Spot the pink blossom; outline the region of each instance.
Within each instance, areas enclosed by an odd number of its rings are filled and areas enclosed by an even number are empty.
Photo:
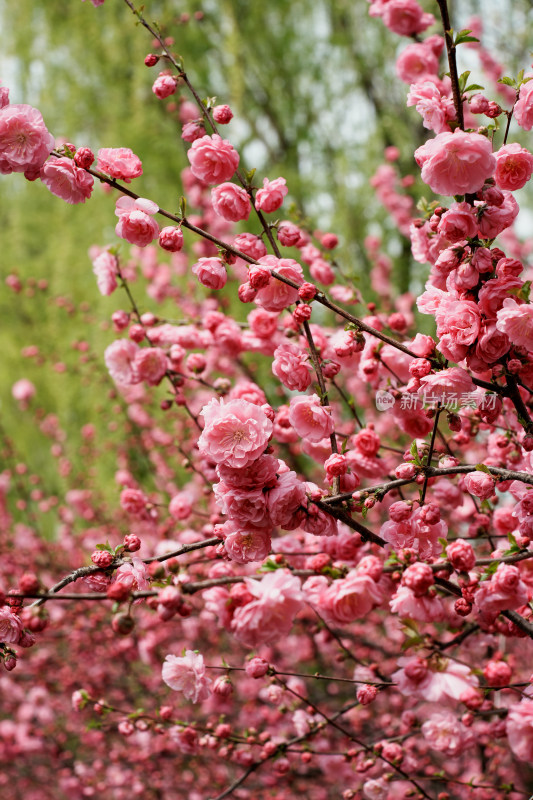
[[[505,300],[509,298],[509,295],[514,294],[524,285],[518,277],[510,276],[494,278],[485,282],[478,294],[478,304],[482,314],[489,318],[495,318],[498,312],[503,306]]]
[[[449,131],[449,121],[456,117],[453,100],[441,94],[434,81],[427,80],[420,83],[416,83],[411,85],[407,101],[407,106],[414,106],[423,119],[423,124],[425,128],[432,130],[437,134],[445,131]]]
[[[178,81],[176,76],[174,76],[166,72],[161,72],[152,85],[152,92],[160,99],[164,99],[174,94],[177,88]]]
[[[137,382],[137,378],[134,365],[137,352],[139,348],[132,340],[123,339],[115,341],[106,348],[104,355],[105,363],[113,380],[117,383],[126,384],[131,384]]]
[[[221,482],[214,485],[214,492],[217,502],[223,513],[236,523],[242,526],[259,528],[264,527],[272,528],[272,524],[268,513],[266,497],[260,488],[240,488],[229,487]]]
[[[436,21],[434,17],[431,13],[425,13],[416,0],[388,0],[385,5],[381,16],[385,25],[393,32],[399,35],[410,36],[423,32]]]
[[[111,295],[117,287],[117,282],[118,264],[116,256],[111,253],[107,249],[93,259],[93,271],[96,277],[98,289],[102,295],[107,296]]]
[[[206,135],[194,141],[187,154],[191,167],[192,173],[200,180],[207,184],[222,183],[230,180],[239,164],[239,155],[234,149],[230,142],[221,138],[217,133],[210,136]]]
[[[205,427],[198,441],[198,447],[201,453],[216,463],[238,468],[245,468],[262,454],[273,431],[273,424],[259,407],[244,400],[232,400],[227,403],[214,399],[200,411],[205,421]]]
[[[322,406],[318,395],[314,394],[310,396],[299,396],[291,399],[289,413],[289,421],[299,436],[309,439],[312,442],[317,442],[333,433],[334,429],[334,423],[329,406]]]
[[[327,286],[329,286],[335,282],[335,274],[330,264],[322,258],[316,258],[311,262],[309,271],[312,279],[317,282]]]
[[[241,564],[258,561],[262,561],[269,555],[271,548],[271,538],[269,529],[265,528],[261,528],[243,527],[230,520],[224,524],[224,544],[225,550],[230,559],[235,562]]]
[[[458,367],[453,367],[428,376],[421,379],[420,395],[430,395],[443,401],[449,400],[451,395],[459,396],[465,394],[473,392],[475,387],[470,376],[466,370]]]
[[[454,133],[442,132],[415,151],[415,158],[422,171],[421,178],[436,194],[451,195],[460,195],[476,192],[493,173],[496,165],[490,140],[478,133],[466,133],[456,128]]]
[[[233,113],[230,106],[224,104],[215,106],[212,111],[213,119],[219,124],[225,125],[229,123],[233,117]]]
[[[419,656],[412,657],[402,657],[398,659],[399,670],[392,674],[391,679],[397,683],[397,688],[402,694],[424,700],[426,702],[442,703],[446,698],[459,700],[462,694],[471,688],[478,686],[478,680],[468,666],[444,659],[436,663],[430,663]]]
[[[447,710],[443,710],[434,713],[422,724],[421,729],[424,738],[432,749],[441,752],[445,755],[451,757],[455,757],[462,754],[466,746],[472,743],[474,738],[472,732],[462,724],[452,712]]]
[[[268,286],[259,290],[256,295],[255,301],[257,305],[269,311],[282,311],[298,299],[298,289],[291,286],[277,279],[269,281]],[[304,281],[302,266],[292,259],[277,259],[276,257],[267,255],[259,259],[259,263],[266,266],[281,276],[300,286]]]
[[[309,602],[316,606],[332,624],[343,625],[364,617],[376,606],[383,602],[384,598],[382,590],[368,574],[362,574],[356,570],[351,570],[346,578],[333,581],[329,587],[325,578],[309,579],[303,587],[308,592]]]
[[[506,729],[510,748],[516,757],[529,763],[533,762],[533,700],[523,698],[522,702],[511,705],[506,720]]]
[[[453,203],[448,211],[443,214],[440,219],[437,230],[443,236],[450,242],[455,243],[468,238],[473,238],[477,235],[478,229],[477,219],[471,205],[465,202]]]
[[[192,271],[202,285],[213,290],[219,290],[223,288],[227,281],[227,273],[226,268],[220,258],[212,257],[203,257],[192,266]]]
[[[427,622],[438,622],[444,620],[446,616],[445,610],[441,599],[437,596],[420,596],[415,594],[411,589],[406,586],[400,586],[390,600],[390,610],[401,618]]]
[[[179,252],[183,246],[183,234],[180,227],[174,226],[167,226],[160,230],[158,242],[161,248],[169,252]]]
[[[285,178],[281,177],[271,181],[264,177],[263,187],[257,191],[255,199],[255,205],[256,209],[269,213],[276,211],[282,206],[284,196],[288,193]]]
[[[248,647],[256,647],[260,644],[269,644],[288,634],[292,626],[294,618],[303,606],[303,597],[300,580],[285,569],[279,569],[265,575],[260,581],[246,578],[244,582],[248,590],[255,599],[235,611],[231,627],[237,639]]]
[[[217,464],[216,470],[219,477],[226,485],[235,488],[258,488],[262,489],[266,487],[272,488],[276,484],[277,478],[277,473],[280,469],[279,464],[277,459],[270,455],[261,455],[244,469],[237,469],[222,463]]]
[[[476,609],[483,615],[494,616],[502,610],[516,609],[528,603],[528,594],[526,584],[521,580],[519,570],[515,566],[501,563],[490,580],[482,582],[475,596],[474,600]]]
[[[533,169],[533,155],[525,148],[518,143],[511,144],[502,146],[495,154],[496,162],[496,168],[494,176],[497,185],[502,189],[511,191],[515,191],[523,187],[530,179]]]
[[[0,86],[0,110],[9,104],[9,88],[4,86]]]
[[[211,693],[210,686],[212,682],[205,674],[205,668],[203,656],[195,651],[186,650],[185,655],[181,657],[167,654],[162,669],[162,677],[165,683],[173,690],[182,692],[185,698],[195,703],[205,700]]]
[[[216,213],[228,221],[235,222],[248,219],[250,213],[251,207],[249,195],[244,189],[229,182],[225,182],[212,189],[211,194],[211,199]]]
[[[533,126],[533,81],[529,81],[520,86],[519,98],[514,107],[514,116],[518,124],[525,130],[529,131]]]
[[[286,530],[292,530],[299,526],[302,517],[301,508],[306,501],[305,486],[293,471],[289,471],[280,475],[275,485],[268,493],[267,500],[271,523]]]
[[[40,176],[42,183],[47,186],[51,193],[71,204],[83,203],[91,196],[94,180],[92,176],[84,170],[77,167],[72,159],[66,158],[51,158],[41,167]]]
[[[533,350],[533,306],[528,303],[519,304],[515,298],[508,297],[503,302],[503,306],[497,313],[496,328],[507,336],[512,344]]]
[[[114,230],[118,236],[139,247],[145,247],[159,236],[159,227],[156,221],[152,218],[159,210],[157,205],[148,199],[142,198],[135,200],[127,196],[122,196],[117,200],[115,214],[120,218]]]
[[[131,589],[141,591],[149,589],[149,574],[146,566],[140,558],[133,558],[132,562],[123,564],[119,567],[115,574],[115,583],[124,583],[129,584]]]
[[[277,233],[279,242],[284,246],[291,247],[295,246],[303,239],[301,230],[293,223],[289,221],[282,221],[278,227]]]
[[[496,322],[487,320],[483,325],[476,346],[476,356],[489,365],[497,361],[508,352],[510,348],[510,344],[508,336],[497,328]]]
[[[27,379],[23,378],[14,383],[12,387],[12,395],[14,399],[22,403],[27,403],[35,395],[36,391],[34,384]]]
[[[155,386],[159,384],[166,373],[167,367],[167,358],[164,352],[159,348],[155,347],[146,347],[138,350],[135,357],[134,366],[137,381],[144,381],[150,385]]]
[[[102,148],[98,151],[97,158],[97,169],[115,179],[122,180],[126,183],[130,183],[132,179],[141,175],[143,173],[141,160],[133,153],[131,149],[122,147],[124,148]]]
[[[244,254],[256,260],[258,260],[267,254],[267,248],[261,239],[253,234],[249,233],[241,233],[236,236],[233,242],[235,248]]]
[[[463,539],[457,539],[449,544],[446,549],[446,555],[455,570],[466,572],[470,571],[474,567],[476,559],[472,545]]]
[[[11,609],[6,606],[0,606],[0,642],[8,644],[15,644],[18,642],[23,631],[23,625],[21,619]]]
[[[274,359],[272,365],[272,372],[283,384],[287,388],[292,391],[305,391],[310,385],[312,381],[311,368],[308,354],[297,345],[288,342],[284,342],[274,351]]]
[[[41,114],[37,109],[25,104],[8,104],[0,108],[0,173],[7,174],[14,172],[24,172],[30,180],[34,180],[39,174],[40,169],[55,146],[54,137],[48,132]]]
[[[464,478],[464,487],[469,493],[483,500],[488,499],[495,493],[495,481],[491,476],[483,472],[476,471],[468,474]]]
[[[439,60],[432,48],[425,43],[415,43],[407,46],[401,53],[396,62],[396,73],[403,82],[410,84],[414,84],[422,82],[438,74],[439,68]]]
[[[518,214],[519,208],[517,201],[510,192],[505,191],[503,201],[498,204],[487,204],[480,201],[475,201],[475,205],[479,208],[479,233],[480,237],[488,239],[494,238],[511,225]]]

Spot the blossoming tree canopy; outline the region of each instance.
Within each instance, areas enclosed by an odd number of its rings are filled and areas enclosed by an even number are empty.
[[[481,19],[453,28],[447,1],[369,0],[365,25],[371,37],[401,37],[394,67],[411,126],[410,143],[390,141],[369,183],[401,246],[388,248],[376,219],[364,238],[328,230],[320,197],[303,197],[266,147],[271,163],[253,169],[243,135],[283,134],[272,108],[249,120],[230,97],[201,97],[209,90],[195,74],[203,65],[181,55],[166,24],[124,0],[124,27],[132,11],[145,40],[143,84],[148,115],[164,111],[172,121],[172,147],[185,147],[185,168],[167,184],[150,178],[151,151],[137,153],[130,140],[107,141],[105,125],[94,137],[53,135],[37,107],[12,101],[22,88],[0,86],[0,169],[3,185],[40,190],[53,207],[88,216],[100,197],[106,208],[105,235],[91,246],[89,276],[106,309],[103,321],[90,312],[90,305],[50,292],[52,307],[87,332],[71,345],[19,342],[24,373],[11,382],[10,402],[38,444],[25,456],[15,430],[5,430],[0,478],[0,534],[5,552],[0,571],[0,685],[7,704],[0,717],[0,746],[7,768],[4,782],[25,798],[141,797],[172,799],[178,790],[192,800],[247,798],[490,800],[519,800],[530,795],[533,730],[531,658],[533,634],[533,333],[531,244],[516,227],[533,169],[529,132],[533,126],[533,72],[509,76],[485,45]],[[70,418],[82,418],[81,404],[56,414],[39,376],[47,370],[95,397],[95,415],[72,430]],[[26,310],[50,284],[30,278],[23,263],[5,282],[37,332],[48,314]],[[409,292],[398,293],[391,275],[400,248],[419,266]],[[173,25],[204,24],[205,11],[174,15]],[[357,283],[356,248],[369,266],[369,287]],[[114,479],[98,482],[98,464],[110,459]],[[87,14],[109,14],[110,0],[93,0]],[[49,473],[39,474],[44,439]],[[367,91],[382,114],[371,78]]]

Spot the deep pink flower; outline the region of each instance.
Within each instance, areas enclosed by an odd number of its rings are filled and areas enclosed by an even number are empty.
[[[142,198],[135,200],[127,196],[122,196],[117,200],[115,214],[120,218],[114,230],[118,236],[139,247],[145,247],[159,236],[159,226],[153,217],[159,210],[157,205],[148,199]]]
[[[302,518],[301,509],[306,500],[305,485],[292,470],[280,475],[275,486],[267,493],[267,503],[272,524],[280,527],[285,530],[292,530],[299,526]]]
[[[384,23],[391,31],[399,35],[410,36],[423,32],[435,22],[434,16],[429,13],[425,13],[416,0],[388,0],[385,4],[381,15]]]
[[[415,158],[422,171],[421,178],[435,193],[445,195],[461,195],[475,192],[482,187],[485,181],[493,175],[496,164],[490,140],[478,133],[466,133],[458,129],[453,133],[443,132],[420,147],[415,151]]]
[[[214,399],[200,411],[205,421],[205,427],[198,441],[198,447],[201,453],[216,463],[221,463],[231,467],[244,468],[261,456],[273,431],[273,424],[259,407],[244,400],[232,400],[227,403]]]
[[[8,606],[0,606],[0,642],[8,644],[15,644],[18,642],[23,630],[23,625],[21,620]]]
[[[220,258],[214,257],[203,257],[192,266],[192,271],[202,285],[213,290],[219,290],[223,288],[227,281],[227,273],[225,265]]]
[[[164,99],[174,94],[177,89],[178,81],[177,77],[166,72],[161,72],[152,85],[152,92],[160,99]]]
[[[155,386],[159,384],[166,373],[167,367],[167,358],[164,352],[160,348],[154,347],[145,347],[138,350],[135,357],[134,366],[137,381],[144,381],[150,385]]]
[[[437,76],[439,69],[439,60],[432,48],[425,43],[415,43],[407,46],[401,53],[396,62],[396,73],[403,82],[410,84],[416,84],[431,78],[433,76]]]
[[[169,252],[179,252],[183,246],[183,234],[180,227],[174,226],[167,226],[160,230],[158,242],[161,248]]]
[[[289,342],[284,342],[274,351],[274,359],[272,365],[272,372],[283,384],[287,388],[292,391],[305,391],[310,385],[312,381],[311,368],[308,354],[297,345]]]
[[[478,471],[467,474],[464,478],[464,486],[467,492],[483,500],[488,499],[495,493],[495,481],[491,476],[483,472]]]
[[[41,167],[47,159],[55,144],[54,137],[48,132],[41,114],[37,109],[25,104],[8,104],[0,108],[0,173],[23,172],[33,181],[38,175]]]
[[[478,229],[478,225],[474,210],[471,205],[465,202],[453,203],[450,207],[450,209],[441,216],[437,231],[450,242],[455,243],[468,238],[473,238],[477,235]]]
[[[257,191],[255,199],[255,205],[256,209],[263,211],[267,213],[271,213],[279,209],[282,205],[284,196],[288,193],[285,178],[281,177],[271,181],[264,177],[263,187]]]
[[[246,190],[230,182],[226,182],[214,187],[211,191],[211,199],[216,213],[228,221],[235,222],[248,219],[251,208],[250,198]]]
[[[207,184],[222,183],[230,180],[239,164],[239,155],[228,140],[223,140],[217,133],[210,136],[206,135],[194,141],[187,154],[193,174],[200,180]]]
[[[185,655],[181,657],[167,654],[162,669],[162,677],[165,683],[173,690],[182,692],[185,698],[195,703],[205,700],[211,693],[210,686],[212,682],[205,674],[205,667],[202,654],[187,649]]]
[[[130,183],[132,179],[141,175],[143,173],[141,160],[133,153],[131,149],[122,147],[124,148],[102,148],[98,151],[97,158],[97,169],[115,179],[122,180],[127,183]]]
[[[281,311],[298,300],[298,289],[291,286],[277,279],[272,279],[268,285],[257,292],[255,300],[257,305],[269,311]],[[300,286],[304,281],[302,266],[292,259],[280,259],[268,255],[259,259],[259,263],[269,268],[285,278],[290,280]]]
[[[434,81],[426,80],[420,83],[416,83],[411,85],[407,101],[407,106],[414,106],[423,119],[423,124],[425,128],[432,130],[437,134],[445,131],[449,131],[449,121],[456,117],[453,101],[441,93]]]
[[[502,146],[495,154],[496,162],[496,168],[494,176],[497,185],[502,189],[511,191],[515,191],[523,187],[530,179],[533,169],[533,155],[525,148],[518,143],[511,144]]]

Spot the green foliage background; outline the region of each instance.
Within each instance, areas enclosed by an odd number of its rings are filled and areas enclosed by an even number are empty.
[[[401,42],[378,21],[369,19],[367,0],[269,0],[268,4],[237,0],[206,0],[202,3],[156,0],[146,3],[146,18],[159,21],[165,35],[172,36],[199,94],[230,103],[236,117],[227,134],[241,150],[246,168],[258,167],[257,178],[285,176],[295,208],[319,228],[334,230],[341,238],[339,257],[344,273],[361,288],[368,301],[368,265],[362,245],[365,234],[380,232],[395,259],[393,282],[399,292],[421,287],[420,264],[414,268],[406,242],[401,240],[368,186],[368,179],[381,161],[384,146],[396,144],[402,152],[400,167],[405,174],[415,170],[411,152],[426,136],[416,111],[405,108],[405,87],[394,76],[394,59]],[[21,413],[10,395],[13,382],[27,376],[37,385],[37,404],[59,416],[80,486],[90,478],[107,494],[113,469],[113,431],[107,427],[99,433],[102,456],[99,474],[86,477],[79,439],[80,426],[100,420],[111,385],[101,366],[103,349],[114,338],[108,323],[111,313],[124,302],[117,294],[105,299],[98,295],[87,252],[91,245],[114,243],[114,202],[97,187],[89,204],[71,207],[54,197],[38,182],[30,184],[20,175],[0,176],[1,251],[0,412],[4,435],[17,442],[14,460],[29,460],[31,469],[51,482],[50,490],[61,491],[60,481],[49,468],[49,445]],[[142,60],[151,47],[148,35],[120,0],[107,0],[99,9],[77,0],[0,0],[0,78],[11,88],[11,102],[25,102],[39,107],[52,134],[82,147],[130,147],[143,161],[144,175],[136,180],[135,191],[174,211],[182,191],[179,173],[187,163],[178,123],[150,90],[158,69],[147,70]],[[470,13],[482,13],[489,41],[515,70],[529,65],[531,2],[496,2],[455,2],[456,28],[463,27]],[[37,343],[47,362],[42,368],[21,357],[21,348]],[[89,364],[82,368],[72,343],[83,340],[89,343]],[[18,295],[4,287],[4,277],[14,273],[20,277],[25,287]],[[68,365],[65,374],[51,369],[57,361]],[[33,284],[42,278],[49,283],[44,292]],[[438,13],[436,3],[424,2],[425,9]],[[61,308],[53,298],[67,298]]]

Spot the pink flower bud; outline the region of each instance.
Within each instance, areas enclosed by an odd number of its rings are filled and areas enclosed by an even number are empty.
[[[362,705],[367,705],[371,703],[376,697],[378,693],[378,690],[376,686],[367,684],[364,684],[357,689],[356,695],[358,702]]]
[[[396,467],[394,473],[396,478],[404,480],[413,478],[416,474],[417,470],[414,464],[405,462]]]
[[[147,67],[151,67],[155,66],[158,62],[160,57],[156,54],[150,53],[145,56],[144,62]]]
[[[92,561],[95,565],[105,569],[109,567],[113,563],[114,559],[114,555],[110,552],[106,550],[97,550],[92,553],[91,558]]]
[[[267,674],[270,665],[266,660],[260,657],[254,657],[246,663],[245,668],[246,674],[250,677],[257,679],[262,677]]]
[[[430,566],[419,562],[408,567],[404,572],[402,576],[402,584],[408,587],[416,597],[420,597],[424,596],[429,588],[434,585],[434,576]]]
[[[161,248],[169,252],[177,252],[181,250],[183,246],[183,234],[180,228],[175,226],[168,226],[163,228],[160,232],[158,241]]]
[[[129,534],[124,537],[124,542],[125,550],[129,552],[135,552],[139,550],[141,546],[141,540],[137,535],[133,534]]]
[[[213,118],[217,124],[225,125],[229,123],[233,117],[233,113],[228,105],[217,105],[212,109]]]
[[[134,628],[135,627],[135,623],[133,619],[129,614],[125,614],[121,613],[114,616],[112,622],[112,628],[114,632],[120,635],[129,635]]]
[[[82,147],[77,150],[74,156],[74,162],[78,168],[89,169],[95,160],[94,154],[90,148],[86,147]]]

